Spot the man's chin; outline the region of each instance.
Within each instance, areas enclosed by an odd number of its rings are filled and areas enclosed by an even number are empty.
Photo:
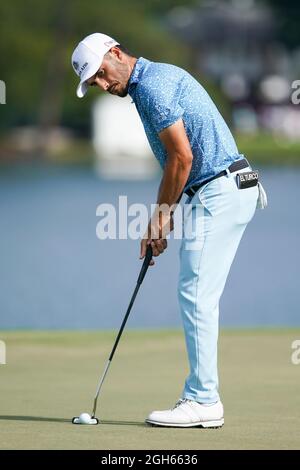
[[[117,86],[113,87],[113,90],[115,91],[111,92],[109,91],[110,94],[116,96],[122,97],[126,97],[128,94],[128,85],[122,90],[118,91],[115,89],[119,88]]]
[[[129,89],[128,82],[124,89],[119,92],[118,95],[120,97],[126,97],[128,94],[128,87]]]
[[[126,97],[128,94],[128,88],[125,89],[117,93],[117,96],[122,97]]]
[[[126,97],[128,95],[128,91],[127,89],[122,91],[114,93],[108,92],[113,96]]]

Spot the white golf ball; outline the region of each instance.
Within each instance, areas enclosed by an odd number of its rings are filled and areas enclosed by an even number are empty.
[[[79,422],[83,424],[90,424],[91,418],[91,416],[87,413],[83,413],[81,414],[80,414],[79,418]]]

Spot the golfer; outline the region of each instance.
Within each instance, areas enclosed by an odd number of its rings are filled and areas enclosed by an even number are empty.
[[[183,323],[190,368],[181,396],[173,408],[161,411],[152,411],[145,422],[161,426],[192,427],[221,427],[224,423],[224,412],[218,389],[217,351],[218,335],[219,301],[233,260],[242,236],[258,205],[263,208],[267,204],[265,192],[245,157],[238,152],[233,136],[213,102],[202,86],[187,72],[175,66],[134,57],[114,39],[101,33],[95,33],[84,38],[75,49],[72,56],[72,65],[80,80],[77,90],[77,97],[83,97],[90,86],[95,86],[113,95],[124,97],[130,95],[140,116],[150,145],[163,170],[163,175],[158,191],[157,204],[170,208],[150,220],[146,236],[141,242],[141,259],[145,256],[147,245],[151,243],[154,257],[161,255],[168,246],[163,227],[169,226],[171,231],[174,205],[179,201],[183,193],[187,194],[183,219],[183,235],[180,252],[180,271],[178,287],[178,297]],[[188,230],[192,221],[196,222],[196,231]]]

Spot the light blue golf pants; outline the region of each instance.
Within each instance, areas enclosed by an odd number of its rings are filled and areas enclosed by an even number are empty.
[[[252,218],[257,207],[258,191],[257,186],[245,189],[238,189],[236,183],[236,173],[252,170],[250,167],[234,173],[228,171],[227,175],[211,181],[204,186],[191,198],[187,200],[184,206],[183,221],[183,236],[180,251],[180,272],[178,290],[178,296],[183,323],[190,368],[190,373],[185,383],[182,398],[192,399],[202,403],[212,403],[219,400],[218,385],[217,354],[219,310],[219,301],[232,263],[242,236],[247,224]]]

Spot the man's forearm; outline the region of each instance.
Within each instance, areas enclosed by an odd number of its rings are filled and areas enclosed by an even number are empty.
[[[157,201],[157,205],[166,204],[170,207],[177,202],[180,197],[185,186],[187,180],[189,176],[192,164],[192,160],[187,160],[179,157],[177,158],[168,159],[165,166],[163,176],[160,184]]]

